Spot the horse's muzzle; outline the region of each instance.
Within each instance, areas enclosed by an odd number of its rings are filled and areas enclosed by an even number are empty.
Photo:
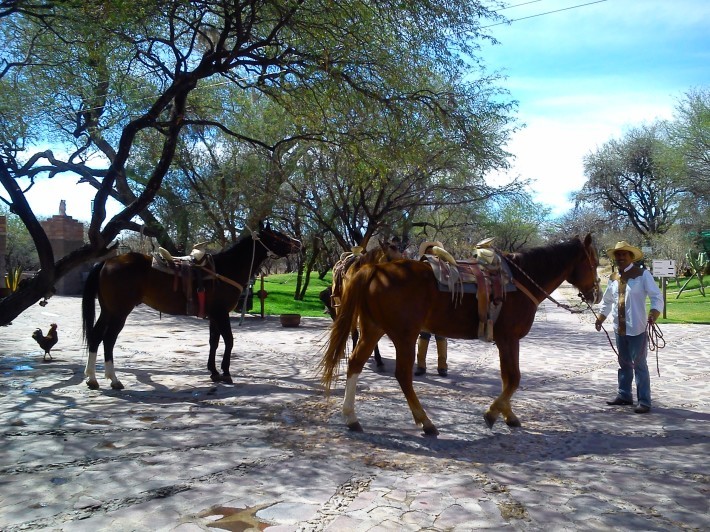
[[[584,293],[581,292],[577,295],[587,304],[592,305],[600,303],[602,298],[602,294],[600,286],[597,281],[592,289]]]

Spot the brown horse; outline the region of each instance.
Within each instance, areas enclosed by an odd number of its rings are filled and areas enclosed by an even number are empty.
[[[425,434],[434,435],[439,433],[423,409],[414,390],[412,377],[416,342],[419,332],[423,330],[450,338],[473,339],[478,337],[478,312],[475,294],[465,294],[458,304],[454,303],[450,293],[440,291],[428,262],[402,260],[364,266],[351,280],[331,332],[330,338],[321,362],[322,382],[327,390],[331,388],[352,327],[359,321],[360,338],[348,361],[343,413],[348,427],[356,432],[362,429],[355,412],[355,395],[357,379],[376,342],[386,333],[396,348],[396,364],[395,375],[405,396],[416,423],[423,426]],[[567,242],[502,256],[509,263],[514,280],[524,288],[508,293],[494,327],[494,340],[498,348],[501,367],[502,392],[490,406],[483,418],[491,428],[501,413],[508,426],[520,426],[520,422],[513,412],[510,401],[520,382],[519,355],[519,341],[530,331],[538,305],[565,280],[577,287],[584,302],[598,302],[601,296],[597,274],[598,259],[590,234],[582,241],[579,237]]]
[[[320,292],[319,298],[324,304],[331,318],[335,320],[337,309],[340,304],[341,295],[345,290],[350,279],[363,265],[396,260],[404,258],[400,248],[395,242],[379,240],[379,246],[358,255],[347,254],[338,261],[333,268],[333,278],[331,286]],[[374,346],[374,356],[378,369],[383,370],[384,366],[378,346]],[[356,327],[352,332],[353,348],[357,343],[359,335]]]
[[[113,348],[128,316],[135,306],[143,303],[163,313],[187,316],[191,301],[198,301],[196,289],[190,290],[192,297],[188,298],[185,290],[180,289],[173,274],[153,269],[151,256],[132,252],[111,258],[94,266],[86,280],[82,303],[83,331],[89,354],[85,372],[88,387],[96,390],[99,386],[96,377],[96,362],[98,346],[104,343],[105,377],[111,380],[112,389],[124,389],[116,375],[113,360]],[[259,231],[242,238],[229,248],[212,256],[214,276],[210,274],[202,281],[204,293],[203,315],[209,319],[209,353],[207,366],[213,382],[232,383],[229,367],[233,340],[229,314],[235,307],[244,287],[268,256],[283,257],[300,249],[300,242],[261,224]],[[221,365],[222,375],[216,369],[215,356],[221,335],[225,348]],[[98,296],[101,313],[95,324],[95,300]]]

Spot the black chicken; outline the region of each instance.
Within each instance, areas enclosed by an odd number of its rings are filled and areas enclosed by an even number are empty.
[[[41,329],[36,329],[32,335],[32,338],[35,339],[42,349],[44,349],[44,354],[43,361],[46,361],[46,357],[48,356],[51,361],[52,359],[50,352],[51,348],[58,342],[57,328],[57,323],[52,323],[46,336],[43,334]]]

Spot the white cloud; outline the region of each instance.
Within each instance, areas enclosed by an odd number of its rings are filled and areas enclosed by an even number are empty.
[[[710,55],[710,2],[694,0],[671,2],[663,0],[610,1],[515,22],[508,26],[498,26],[489,30],[502,44],[484,50],[484,59],[493,70],[503,70],[508,77],[502,84],[519,103],[519,120],[527,126],[513,136],[506,149],[517,157],[509,174],[535,180],[532,189],[535,199],[552,207],[554,215],[562,214],[572,206],[567,198],[584,184],[583,157],[613,138],[622,137],[626,128],[672,117],[677,101],[689,89],[710,84],[710,70],[707,66]],[[571,0],[554,0],[530,4],[503,12],[507,17],[514,19],[580,4]]]

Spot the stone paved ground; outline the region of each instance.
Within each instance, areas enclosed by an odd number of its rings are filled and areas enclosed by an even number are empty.
[[[545,302],[521,350],[522,385],[513,402],[524,427],[512,430],[500,422],[489,431],[481,416],[500,389],[496,349],[485,343],[450,340],[450,377],[427,375],[415,384],[421,400],[442,435],[426,438],[415,425],[393,375],[393,348],[385,338],[380,344],[387,367],[383,375],[368,366],[360,381],[357,408],[365,433],[348,433],[339,414],[343,382],[328,401],[317,384],[316,366],[330,323],[327,319],[305,319],[298,329],[283,329],[276,319],[247,318],[242,326],[235,320],[234,386],[212,385],[206,371],[207,323],[195,318],[162,316],[143,306],[135,310],[119,339],[115,367],[127,389],[114,392],[103,379],[99,391],[90,391],[83,382],[84,352],[82,348],[78,298],[54,297],[46,308],[35,306],[0,331],[0,530],[133,531],[262,530],[277,531],[498,530],[709,530],[710,327],[663,325],[667,347],[660,352],[660,377],[652,373],[654,407],[650,415],[635,415],[631,407],[609,407],[603,402],[615,395],[616,363],[605,336],[593,330],[591,315],[572,315]],[[30,337],[33,330],[57,321],[60,338],[52,362],[42,363],[42,353]]]

